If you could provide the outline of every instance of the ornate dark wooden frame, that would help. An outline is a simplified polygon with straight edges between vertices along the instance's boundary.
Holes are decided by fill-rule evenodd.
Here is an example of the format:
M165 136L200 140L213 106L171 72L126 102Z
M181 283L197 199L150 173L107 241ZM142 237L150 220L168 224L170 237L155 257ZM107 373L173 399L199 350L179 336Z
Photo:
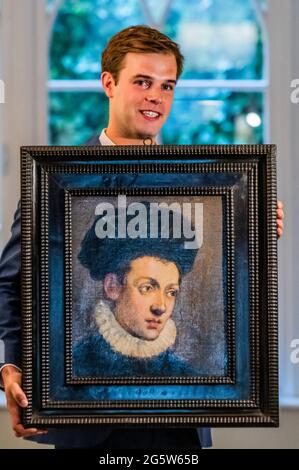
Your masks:
M23 414L24 425L91 424L141 424L160 425L278 426L278 363L277 280L277 241L275 221L276 195L276 148L272 145L255 145L251 146L203 146L89 147L23 147L21 151L22 161L22 325L23 347L23 386L30 404ZM248 212L250 319L250 355L251 359L250 396L245 400L214 399L198 400L105 400L93 402L50 401L49 346L48 318L49 314L48 237L49 198L48 176L54 173L82 174L191 173L231 173L246 172L248 176ZM67 384L174 384L178 385L234 383L235 377L234 264L233 193L234 187L193 187L184 186L172 188L117 188L94 190L65 190L65 324L66 346L65 371ZM226 201L228 266L228 315L227 334L229 349L228 375L224 377L181 377L145 378L73 379L71 365L71 278L71 195L117 195L121 190L130 195L184 195L207 194L224 195ZM259 271L261 260L259 230L258 198L265 200L263 216L267 216L267 230L263 235L265 251L262 261L266 277L263 281L267 288L267 306L261 305ZM33 275L38 263L33 251L40 236L41 320L41 330L37 335L33 322L33 310L35 306ZM34 367L34 341L41 341L41 389L38 394L35 384L36 378ZM40 196L41 226L39 234L36 225L35 202ZM145 410L151 410L150 416Z

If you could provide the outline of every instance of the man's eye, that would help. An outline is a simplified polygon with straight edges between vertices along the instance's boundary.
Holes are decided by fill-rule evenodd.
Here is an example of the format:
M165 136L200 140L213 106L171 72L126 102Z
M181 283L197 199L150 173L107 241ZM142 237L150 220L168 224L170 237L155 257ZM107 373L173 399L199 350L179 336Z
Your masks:
M172 289L174 290L171 290L167 292L167 296L172 297L176 297L178 294L178 290Z
M136 80L138 81L134 82L140 86L145 89L149 88L150 84L150 82L146 80Z
M173 89L173 85L169 84L166 84L163 86L164 90L168 91L172 91Z
M149 284L147 285L143 285L139 287L139 292L143 294L149 293L149 292L153 290L153 286Z

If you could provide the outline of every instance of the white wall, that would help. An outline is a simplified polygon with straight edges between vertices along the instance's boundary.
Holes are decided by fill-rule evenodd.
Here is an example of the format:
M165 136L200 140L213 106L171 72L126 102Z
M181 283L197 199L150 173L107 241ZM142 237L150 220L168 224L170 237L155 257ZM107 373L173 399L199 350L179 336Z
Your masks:
M278 145L278 197L284 201L286 218L285 223L285 233L279 243L279 305L280 327L280 355L281 389L285 397L295 398L299 401L299 364L293 364L290 360L290 343L292 339L299 338L299 247L298 239L299 223L299 104L292 104L290 97L292 89L290 85L292 80L299 77L299 0L269 0L270 9L266 19L268 26L270 46L270 94L269 98L270 108L270 141Z
M280 449L299 449L299 409L290 410L284 409L280 413L280 428L236 428L222 429L218 428L213 430L213 436L214 448L225 449L243 449Z
M42 0L2 0L1 23L2 78L5 83L5 102L2 106L2 135L4 150L5 169L1 189L4 201L3 208L4 224L2 236L3 240L8 240L12 217L20 196L20 145L38 145L47 144L47 105L46 100L47 58L48 54L46 42L46 32L47 18Z

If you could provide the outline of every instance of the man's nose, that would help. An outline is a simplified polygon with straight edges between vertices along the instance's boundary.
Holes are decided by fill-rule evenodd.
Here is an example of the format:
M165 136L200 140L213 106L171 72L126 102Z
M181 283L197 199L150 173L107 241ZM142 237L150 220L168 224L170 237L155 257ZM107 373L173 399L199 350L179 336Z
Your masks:
M148 92L146 99L152 103L157 104L161 104L162 102L162 95L160 87L155 87L157 88L151 88Z
M162 295L157 295L155 301L151 306L150 309L153 314L157 316L161 316L166 311L166 307L164 299Z
M153 313L156 316L161 316L164 312L165 314L166 308L164 307L160 307L162 306L158 307L153 305L150 309L152 314Z

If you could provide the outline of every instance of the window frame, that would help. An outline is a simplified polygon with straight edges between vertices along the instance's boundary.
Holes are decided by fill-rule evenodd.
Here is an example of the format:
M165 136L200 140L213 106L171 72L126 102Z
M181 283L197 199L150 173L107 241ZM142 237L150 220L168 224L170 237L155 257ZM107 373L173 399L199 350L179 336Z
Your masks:
M241 92L252 93L259 92L263 93L264 101L263 142L269 142L269 129L267 111L269 107L268 99L269 79L269 64L268 41L264 15L266 10L263 1L259 0L251 0L256 13L257 21L261 29L263 38L263 78L259 79L230 80L208 79L180 79L175 88L184 89L197 89L200 96L200 90L213 89L220 92L226 90L233 92ZM55 92L103 92L103 87L99 80L88 80L49 79L47 83L48 93ZM144 0L140 0L143 12L148 21L148 25L158 28L162 28L167 15L166 14L173 0L169 0L167 4L161 20L159 24L155 24L147 4ZM49 27L52 29L60 8L65 0L56 0L51 8L48 7ZM52 33L49 29L49 38Z

